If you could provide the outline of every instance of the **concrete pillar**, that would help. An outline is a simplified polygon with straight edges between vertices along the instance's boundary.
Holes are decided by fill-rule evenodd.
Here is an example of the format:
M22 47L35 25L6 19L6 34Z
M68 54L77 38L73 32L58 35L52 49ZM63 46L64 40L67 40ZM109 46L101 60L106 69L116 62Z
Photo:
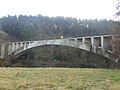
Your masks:
M1 50L0 53L1 51L0 58L5 58L5 43L2 43L1 46Z
M26 43L25 42L23 43L24 49L25 51L26 48Z
M13 46L12 45L14 44L10 43L8 45L8 55L12 53L12 50Z
M76 46L80 45L77 43L77 38L74 38L75 43L73 44ZM29 43L30 45L30 42Z
M17 48L17 43L14 43L14 50L18 49Z
M82 42L85 43L85 38L82 38Z
M23 50L25 47L25 43L23 41L22 44Z
M8 56L10 53L11 47L9 42L8 47Z
M74 38L75 41L77 41L77 38ZM30 43L30 42L29 41L29 43Z
M29 42L26 42L26 50L28 48Z
M23 43L22 41L20 47L23 47Z
M94 37L91 37L91 45L94 46Z
M9 44L7 42L5 45L5 57L9 56L8 55L9 50L8 47L9 49Z
M18 41L18 48L20 48L20 43Z
M22 43L20 41L18 44L18 49L17 50L18 52L22 50L21 49Z
M22 42L20 42L20 47L21 49L19 50L23 50L24 48L24 43Z
M105 37L101 36L101 47L104 48L104 38Z
M16 44L12 43L12 53L15 49L15 45Z
M17 43L14 43L14 50L18 49L17 48Z
M10 53L12 53L12 46L13 44L11 42L10 47Z
M18 47L19 48L18 42L16 42L15 45L15 53L19 52L18 51Z

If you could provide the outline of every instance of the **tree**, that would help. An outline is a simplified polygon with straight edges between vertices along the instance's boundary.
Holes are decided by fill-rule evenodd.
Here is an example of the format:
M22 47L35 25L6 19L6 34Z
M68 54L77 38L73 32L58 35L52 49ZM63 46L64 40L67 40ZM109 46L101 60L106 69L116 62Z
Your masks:
M117 0L118 3L117 4L115 7L116 7L117 11L115 15L116 17L115 18L119 16L120 16L120 0Z
M116 35L115 37L114 35L114 38L112 42L112 44L114 47L114 51L120 58L120 35ZM117 11L115 15L115 19L116 18L120 16L120 0L117 0L118 3L117 4L115 7L116 7ZM112 28L115 29L117 28L118 32L119 34L120 32L119 33L120 24L118 23L114 24L114 22L112 22Z

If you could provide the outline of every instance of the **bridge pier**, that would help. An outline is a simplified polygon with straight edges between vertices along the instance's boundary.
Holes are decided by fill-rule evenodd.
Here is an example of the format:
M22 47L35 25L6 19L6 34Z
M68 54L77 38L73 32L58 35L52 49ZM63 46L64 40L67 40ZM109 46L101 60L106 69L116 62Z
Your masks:
M94 46L94 37L91 37L91 45Z
M2 60L5 56L5 43L1 43L0 46L0 57Z
M101 47L104 48L105 47L104 45L105 41L104 43L104 38L105 37L101 36Z
M82 38L82 42L85 43L85 38Z
M12 45L10 43L6 45L8 45L8 56L12 51Z

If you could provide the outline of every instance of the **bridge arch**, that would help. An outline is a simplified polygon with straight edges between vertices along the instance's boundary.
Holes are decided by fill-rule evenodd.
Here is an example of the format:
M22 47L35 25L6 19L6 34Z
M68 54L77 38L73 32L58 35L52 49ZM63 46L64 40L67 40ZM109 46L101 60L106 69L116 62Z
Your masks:
M78 41L71 39L56 39L54 40L48 40L36 41L32 41L28 44L22 46L16 49L12 52L6 57L6 60L14 60L21 55L30 49L41 46L48 45L56 45L67 46L76 48L84 50L98 54L112 60L116 62L119 60L119 57L118 57L111 52L109 51L105 51L103 48L99 47L92 46L89 44L88 44Z

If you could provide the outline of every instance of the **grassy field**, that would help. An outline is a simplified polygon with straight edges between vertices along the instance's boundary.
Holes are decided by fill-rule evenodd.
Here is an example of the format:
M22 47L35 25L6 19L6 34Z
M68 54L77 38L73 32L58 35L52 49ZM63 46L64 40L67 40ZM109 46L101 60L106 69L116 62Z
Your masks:
M120 70L108 69L97 69L79 68L0 68L0 90L120 90Z

